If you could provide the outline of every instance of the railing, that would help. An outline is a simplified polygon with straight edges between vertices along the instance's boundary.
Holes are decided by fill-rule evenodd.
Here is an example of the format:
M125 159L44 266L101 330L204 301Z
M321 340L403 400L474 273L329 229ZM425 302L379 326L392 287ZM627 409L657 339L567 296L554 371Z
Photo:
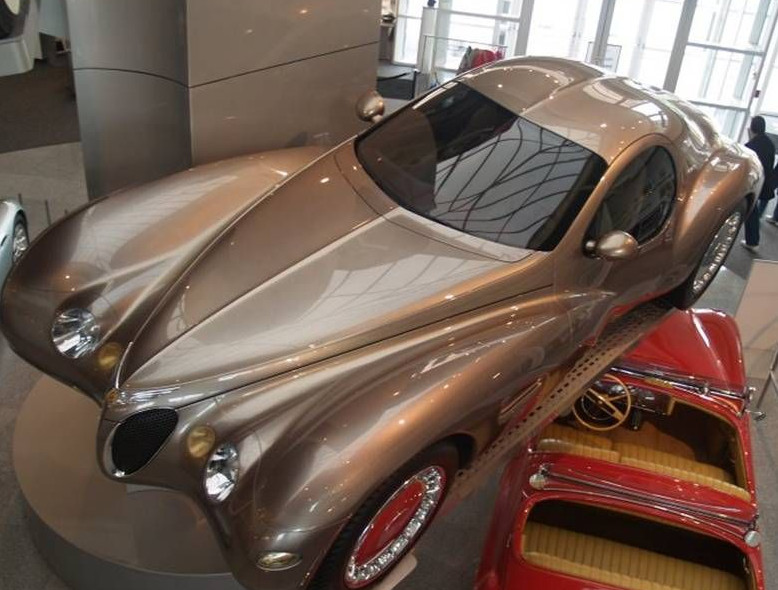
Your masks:
M466 42L473 46L492 45L503 46L507 52L508 47L514 47L521 19L517 16L494 14L484 14L441 8L437 9L438 28L436 36L443 38L448 37L459 29L482 29L489 32L491 39L487 40L480 35L476 38L468 38ZM418 60L418 51L422 17L412 14L400 12L397 17L397 24L394 57L393 62L403 64L416 64ZM483 21L491 21L491 26L479 25L469 22L461 22L461 18L472 19L479 19ZM501 41L500 36L505 36Z
M494 52L504 57L508 47L505 45L476 42L448 37L425 35L423 43L423 57L420 61L421 67L416 79L415 95L419 95L433 87L444 83L454 77L459 68L463 58L468 49L486 49Z

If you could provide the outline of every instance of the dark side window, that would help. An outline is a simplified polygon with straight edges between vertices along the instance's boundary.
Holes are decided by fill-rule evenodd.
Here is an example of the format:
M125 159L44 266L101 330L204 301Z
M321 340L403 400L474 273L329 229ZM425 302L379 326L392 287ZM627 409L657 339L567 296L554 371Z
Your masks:
M622 171L607 194L590 227L586 237L596 239L613 230L622 230L632 235L640 243L644 243L658 234L669 216L676 193L676 173L672 158L663 147L654 147L642 153Z
M464 85L452 83L425 97L372 129L356 143L357 154L366 171L389 197L403 207L435 221L479 237L511 246L549 251L558 244L604 172L606 165L601 158L585 148L519 116Z

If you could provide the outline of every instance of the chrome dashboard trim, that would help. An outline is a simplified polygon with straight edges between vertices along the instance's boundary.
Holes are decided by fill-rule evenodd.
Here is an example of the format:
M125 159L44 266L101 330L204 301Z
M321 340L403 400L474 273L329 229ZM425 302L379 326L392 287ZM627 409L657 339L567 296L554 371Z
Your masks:
M691 375L685 376L657 369L650 370L621 366L614 366L611 371L632 377L647 379L657 379L663 381L669 386L678 388L688 392L703 395L707 395L747 402L749 397L747 391L741 392L737 392L720 388L712 387L706 382L699 379Z

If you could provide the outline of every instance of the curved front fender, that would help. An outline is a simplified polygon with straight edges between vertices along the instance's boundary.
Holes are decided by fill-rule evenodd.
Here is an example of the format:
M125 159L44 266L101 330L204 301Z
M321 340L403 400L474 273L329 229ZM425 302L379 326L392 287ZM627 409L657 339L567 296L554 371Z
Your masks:
M524 400L519 399L528 385L567 360L570 353L568 320L552 298L540 298L502 308L488 330L469 332L444 325L436 345L420 356L401 354L389 365L385 362L371 364L368 358L354 364L354 369L325 385L314 403L288 423L289 427L272 443L260 428L264 453L256 478L255 503L270 520L264 524L276 529L315 529L347 518L379 484L424 448L451 435L463 434L471 438L478 451L498 435L502 426L501 411L509 407L512 414L520 410Z

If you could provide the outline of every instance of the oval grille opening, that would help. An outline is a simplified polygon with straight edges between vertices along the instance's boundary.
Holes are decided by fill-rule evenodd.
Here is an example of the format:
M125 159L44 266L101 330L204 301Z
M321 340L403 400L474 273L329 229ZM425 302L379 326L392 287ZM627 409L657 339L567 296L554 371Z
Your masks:
M118 426L114 434L111 451L114 466L125 474L133 473L145 465L161 447L176 427L177 421L177 413L171 409L153 409L138 413L128 418Z

